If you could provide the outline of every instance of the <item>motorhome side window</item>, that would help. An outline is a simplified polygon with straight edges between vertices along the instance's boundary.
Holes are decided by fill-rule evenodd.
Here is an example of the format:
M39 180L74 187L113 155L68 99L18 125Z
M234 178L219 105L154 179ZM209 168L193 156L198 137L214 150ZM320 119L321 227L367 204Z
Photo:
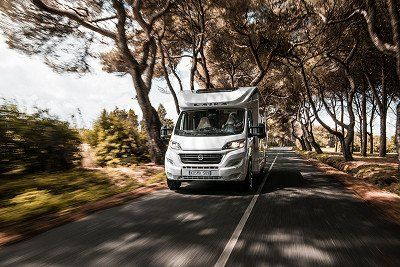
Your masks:
M245 117L245 113L244 109L205 109L201 110L185 111L181 112L175 131L175 135L190 136L211 136L230 135L242 133L244 129Z

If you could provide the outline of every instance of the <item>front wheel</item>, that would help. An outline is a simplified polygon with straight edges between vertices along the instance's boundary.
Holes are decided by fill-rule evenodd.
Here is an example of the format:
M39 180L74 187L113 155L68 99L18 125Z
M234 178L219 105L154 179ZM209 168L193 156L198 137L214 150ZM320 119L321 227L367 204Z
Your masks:
M250 159L248 167L247 174L245 181L245 189L251 192L253 192L255 189L255 181L252 169L252 162Z
M167 179L167 185L170 190L178 190L180 188L181 184L181 182L180 181L176 181Z

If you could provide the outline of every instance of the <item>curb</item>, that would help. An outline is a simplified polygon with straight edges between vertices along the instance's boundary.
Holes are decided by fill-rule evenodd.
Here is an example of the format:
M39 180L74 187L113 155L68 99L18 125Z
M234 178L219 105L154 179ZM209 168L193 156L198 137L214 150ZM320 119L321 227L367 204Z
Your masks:
M316 159L308 158L300 153L296 152L302 159L306 160L314 166L328 175L335 178L337 180L342 183L345 187L353 192L355 196L361 199L365 202L370 205L376 210L380 213L388 220L396 224L400 225L400 197L396 194L385 191L381 189L374 185L367 183L356 178L351 175L337 169L327 164L321 162Z
M41 216L25 222L17 224L9 228L0 230L0 248L27 239L44 232L67 223L76 221L85 217L95 212L124 204L129 201L149 194L158 190L165 189L166 187L165 183L155 183L157 184L152 184L146 187L141 187L131 191L118 194L96 201L84 204L81 206L73 210L65 212L58 212Z

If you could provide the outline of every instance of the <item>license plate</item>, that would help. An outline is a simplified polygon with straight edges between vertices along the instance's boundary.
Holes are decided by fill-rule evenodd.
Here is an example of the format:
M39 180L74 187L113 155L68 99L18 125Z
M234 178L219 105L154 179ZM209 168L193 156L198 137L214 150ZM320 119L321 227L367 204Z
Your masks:
M189 170L189 176L211 176L211 171L199 170Z

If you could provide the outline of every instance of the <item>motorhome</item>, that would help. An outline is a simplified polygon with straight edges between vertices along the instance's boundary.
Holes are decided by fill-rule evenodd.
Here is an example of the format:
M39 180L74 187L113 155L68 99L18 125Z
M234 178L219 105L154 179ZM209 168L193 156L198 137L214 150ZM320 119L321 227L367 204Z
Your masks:
M266 131L263 110L260 106L266 106L257 87L238 87L240 88L185 91L181 91L178 96L181 112L171 135L167 135L166 131L162 131L162 137L171 138L165 156L165 169L168 187L172 190L176 190L180 188L182 182L207 181L241 182L249 191L254 189L254 177L263 170L265 162L265 143L262 139L266 136Z

